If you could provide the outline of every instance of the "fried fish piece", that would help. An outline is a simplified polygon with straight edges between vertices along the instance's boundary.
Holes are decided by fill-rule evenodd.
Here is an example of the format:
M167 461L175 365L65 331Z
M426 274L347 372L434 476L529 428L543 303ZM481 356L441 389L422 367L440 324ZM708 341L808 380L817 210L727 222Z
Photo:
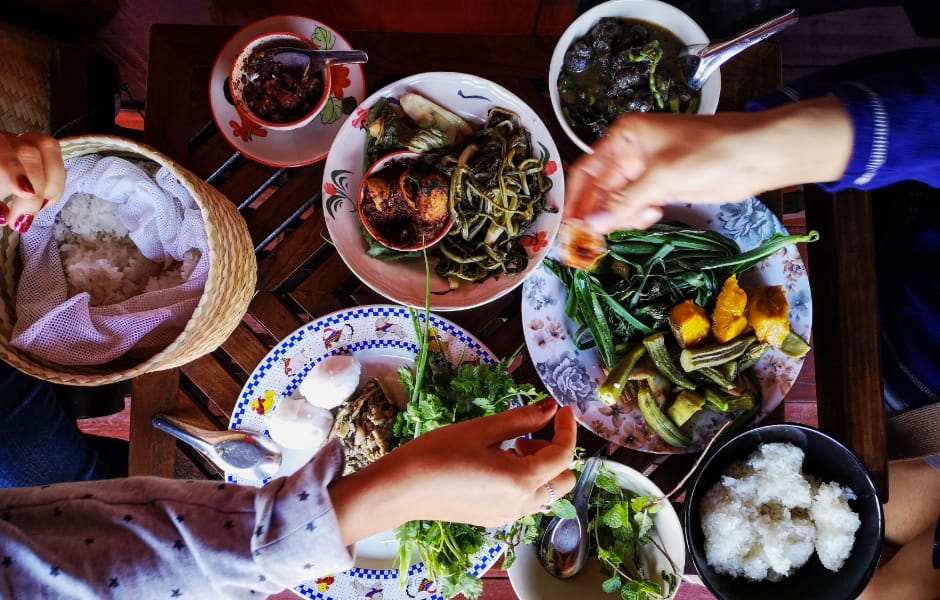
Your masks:
M558 235L561 251L560 256L562 263L569 267L582 270L592 270L597 264L600 259L607 251L607 246L605 237L583 226L577 221L568 221L561 224Z

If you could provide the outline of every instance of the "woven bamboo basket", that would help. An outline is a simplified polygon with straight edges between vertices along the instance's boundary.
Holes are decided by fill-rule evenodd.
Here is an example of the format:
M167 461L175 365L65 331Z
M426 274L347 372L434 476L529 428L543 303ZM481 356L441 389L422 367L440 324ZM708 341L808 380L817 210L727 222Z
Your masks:
M0 239L0 359L26 373L51 382L82 386L96 386L129 379L145 373L178 367L213 351L221 345L235 329L242 318L255 291L257 266L252 243L245 222L231 201L220 192L168 157L145 145L120 137L98 135L66 138L60 141L65 159L91 154L150 160L166 168L175 175L191 194L200 208L208 237L210 267L204 291L190 319L179 336L164 349L146 360L137 361L121 358L103 365L81 366L54 364L37 358L12 346L10 340L16 316L15 312L17 283L21 267L17 249L19 235L7 227L2 228Z

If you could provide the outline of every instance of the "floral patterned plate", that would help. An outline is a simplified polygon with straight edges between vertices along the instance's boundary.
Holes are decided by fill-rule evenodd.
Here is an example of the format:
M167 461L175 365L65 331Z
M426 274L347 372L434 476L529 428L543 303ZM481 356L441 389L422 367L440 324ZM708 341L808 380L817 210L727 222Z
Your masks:
M390 300L413 307L423 307L425 302L425 266L422 260L390 261L375 259L366 254L367 245L360 231L361 224L356 210L358 189L362 179L368 110L382 97L395 99L407 92L416 92L460 115L472 123L482 124L490 107L501 107L515 112L532 135L533 148L542 155L553 186L548 193L546 204L558 211L543 213L529 228L522 241L530 258L529 265L521 274L496 276L478 284L466 284L449 292L447 281L432 273L431 310L450 311L479 306L510 292L522 283L538 266L555 238L559 226L564 196L564 184L558 151L545 125L536 113L518 97L496 83L468 74L445 72L433 72L414 75L400 80L374 93L355 110L355 115L341 126L328 155L324 169L323 193L325 221L332 240L345 263L366 285Z
M397 368L412 364L418 352L418 343L407 307L391 305L371 305L342 310L322 317L299 328L276 345L254 370L238 397L229 425L233 429L268 433L264 418L282 398L294 396L300 383L312 367L333 354L353 354L363 366L362 380L375 376L390 384L387 389L398 389ZM443 600L428 577L423 564L411 565L405 587L401 586L393 561L398 548L391 533L385 532L356 544L356 567L348 571L305 583L293 590L301 596L313 600L355 600L364 599L405 600ZM450 362L496 363L496 356L471 334L453 323L432 314L430 327ZM291 474L309 461L315 451L285 449L282 469L276 476ZM504 547L496 542L474 558L472 574L478 576L486 572L502 554ZM263 485L266 481L241 479L229 473L225 475L228 481L243 485Z
M689 448L677 448L667 445L649 431L638 409L626 410L619 406L608 407L597 401L597 391L604 378L599 357L595 349L579 350L571 339L577 328L564 314L567 293L560 280L543 265L526 282L523 290L522 313L526 344L541 379L548 390L561 404L573 406L579 422L598 435L619 445L653 453L679 453L699 450L724 422L717 414L701 410L691 420L693 443ZM781 223L765 205L754 197L741 203L718 205L679 204L666 207L666 218L685 222L694 227L714 230L736 241L743 251L757 247L776 232L785 232ZM810 289L805 268L797 248L792 244L782 249L741 276L742 286L783 285L789 302L791 329L809 341L812 313ZM779 405L795 381L803 364L803 358L792 358L772 349L754 367L762 389L762 407L754 422L760 422Z
M321 49L349 50L353 48L337 32L319 21L299 16L274 16L257 21L240 30L226 42L216 59L211 73L209 89L210 106L214 121L225 139L238 151L255 161L275 167L293 167L311 164L321 160L325 157L338 130L365 95L365 83L361 65L340 65L332 67L333 82L330 97L321 114L306 126L291 131L273 131L244 121L236 111L229 92L228 77L237 54L246 43L264 33L285 31L307 36Z

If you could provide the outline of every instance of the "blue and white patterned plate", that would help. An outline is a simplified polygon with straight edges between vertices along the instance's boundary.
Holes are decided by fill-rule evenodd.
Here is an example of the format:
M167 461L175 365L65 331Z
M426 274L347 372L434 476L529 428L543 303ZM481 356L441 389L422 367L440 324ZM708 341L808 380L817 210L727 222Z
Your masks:
M254 370L240 394L230 421L230 428L268 433L264 416L271 411L280 399L297 394L297 388L310 369L329 356L337 354L353 354L363 366L362 381L374 376L390 383L389 389L400 389L396 371L402 365L412 365L418 352L418 342L407 307L391 305L371 305L342 310L322 317L299 328L273 348ZM303 597L315 600L443 600L428 577L423 564L412 565L406 585L402 588L393 561L398 545L387 541L395 538L386 532L356 545L357 568L303 584L293 590ZM430 318L433 335L451 363L491 364L497 362L496 356L475 337L454 323L432 314ZM502 554L504 547L496 542L474 558L472 574L479 576L486 572ZM286 449L280 475L291 473L305 464L315 452ZM245 485L261 485L267 481L249 480L226 474L227 481ZM420 320L424 323L423 311L418 311Z
M595 349L579 350L571 338L578 328L564 313L567 293L560 280L541 265L523 286L522 315L526 345L541 379L550 393L563 405L573 405L579 423L603 438L622 446L653 453L675 453L699 450L723 422L719 416L707 411L697 412L692 421L693 445L685 449L669 446L650 433L638 409L627 410L621 406L608 407L597 401L597 391L604 378L598 353ZM752 198L741 203L717 205L678 204L665 207L666 218L684 222L695 228L714 230L736 241L744 252L757 247L777 232L786 232L777 217L759 200ZM782 249L741 276L742 286L783 285L789 304L791 329L809 341L812 312L810 289L805 268L797 248L792 244ZM775 349L766 353L754 368L763 392L762 407L754 422L761 421L780 404L799 374L804 359L789 357ZM550 256L557 257L557 248Z

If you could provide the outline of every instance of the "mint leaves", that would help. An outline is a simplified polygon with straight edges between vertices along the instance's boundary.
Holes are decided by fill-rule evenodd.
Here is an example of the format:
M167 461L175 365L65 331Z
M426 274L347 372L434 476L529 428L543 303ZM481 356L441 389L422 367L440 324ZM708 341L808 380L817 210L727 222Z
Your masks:
M653 516L658 512L666 500L635 494L622 489L616 476L603 465L595 483L595 487L588 506L588 533L592 539L591 554L602 562L601 572L608 577L601 586L605 593L619 594L621 600L663 600L672 597L678 584L678 567L672 564L673 572L664 571L660 574L663 586L656 580L651 579L644 566L643 553L658 552L668 557L655 537ZM569 499L561 498L553 505L551 514L563 518L575 518L575 510Z

